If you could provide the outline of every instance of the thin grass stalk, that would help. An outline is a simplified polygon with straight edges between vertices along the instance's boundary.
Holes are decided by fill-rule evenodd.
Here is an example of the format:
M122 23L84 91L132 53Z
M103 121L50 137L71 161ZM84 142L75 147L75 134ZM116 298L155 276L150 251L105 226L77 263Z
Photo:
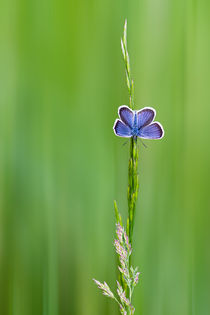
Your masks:
M130 154L128 170L128 190L127 194L128 204L128 210L127 229L127 233L129 237L129 240L132 246L133 230L134 226L135 216L136 203L138 195L139 180L138 171L138 155L137 138L131 138L130 143Z
M134 315L135 309L131 303L133 291L139 280L140 271L139 273L137 268L133 268L131 265L132 243L133 230L135 217L135 211L138 192L138 158L137 137L131 137L130 142L130 154L128 170L128 190L127 194L128 204L128 214L126 232L123 226L121 215L120 215L116 201L114 201L114 205L116 220L116 233L117 239L115 239L114 244L117 255L117 264L119 272L117 284L117 297L115 296L106 282L102 283L97 280L93 279L104 295L116 301L119 306L120 313L124 315ZM127 84L129 95L129 105L132 110L134 107L134 84L131 77L129 57L127 47L127 21L125 21L123 38L121 40L121 46L125 65Z
M135 215L136 203L138 195L138 189L139 185L138 176L138 155L137 138L131 137L130 142L130 154L128 170L128 192L127 190L128 209L127 228L126 230L129 237L129 240L132 246L133 229L134 227ZM127 21L125 21L123 38L121 40L121 47L125 65L127 84L129 96L129 104L130 108L134 109L134 83L131 77L130 62L127 46Z

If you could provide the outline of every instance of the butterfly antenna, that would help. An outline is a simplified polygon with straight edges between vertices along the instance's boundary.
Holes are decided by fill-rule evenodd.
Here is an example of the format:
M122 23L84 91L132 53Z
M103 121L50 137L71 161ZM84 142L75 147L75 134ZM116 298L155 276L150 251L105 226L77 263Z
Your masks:
M145 144L140 138L141 142L145 148L148 148L146 144Z
M124 147L128 142L128 140L124 142L123 145Z

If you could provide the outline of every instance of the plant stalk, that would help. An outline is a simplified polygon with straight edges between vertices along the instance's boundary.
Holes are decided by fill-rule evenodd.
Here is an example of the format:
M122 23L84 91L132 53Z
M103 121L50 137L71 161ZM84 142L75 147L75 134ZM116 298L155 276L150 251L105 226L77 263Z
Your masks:
M131 246L132 244L133 230L134 226L135 214L136 203L138 195L138 189L139 185L138 178L138 156L137 137L132 137L130 140L130 154L128 170L128 190L127 194L128 204L127 232ZM130 65L130 61L127 46L127 21L125 21L123 38L121 40L121 44L122 52L124 60L126 73L127 84L129 96L129 105L131 109L134 109L134 83L131 77Z

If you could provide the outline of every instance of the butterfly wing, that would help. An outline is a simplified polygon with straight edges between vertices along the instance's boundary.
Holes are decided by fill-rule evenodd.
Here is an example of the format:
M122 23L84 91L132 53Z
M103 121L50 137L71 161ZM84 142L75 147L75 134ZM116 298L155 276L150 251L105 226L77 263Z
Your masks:
M118 136L122 137L126 137L127 138L132 136L131 131L131 129L125 124L124 124L121 120L117 119L114 124L113 129L115 134Z
M138 135L140 138L149 139L161 139L164 135L164 130L160 123L156 122L155 122L151 124L141 128Z
M134 121L134 113L128 106L122 105L124 106L120 106L118 112L119 116L124 124L130 127L131 128L133 127Z
M154 119L156 114L156 112L153 108L147 107L146 107L138 111L137 112L137 117L138 127L139 129L145 126L150 124Z

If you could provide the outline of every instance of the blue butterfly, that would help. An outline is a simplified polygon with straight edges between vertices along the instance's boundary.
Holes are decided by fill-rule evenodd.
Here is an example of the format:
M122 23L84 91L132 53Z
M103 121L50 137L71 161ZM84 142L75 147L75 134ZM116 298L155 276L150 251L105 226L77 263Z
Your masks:
M119 107L118 112L120 119L116 119L113 127L114 133L118 136L127 138L132 137L136 138L139 137L145 139L159 139L163 138L164 134L164 130L162 126L159 122L153 122L154 118L155 118L156 112L152 107L146 107L140 110L136 111L131 109L127 106L124 105Z

